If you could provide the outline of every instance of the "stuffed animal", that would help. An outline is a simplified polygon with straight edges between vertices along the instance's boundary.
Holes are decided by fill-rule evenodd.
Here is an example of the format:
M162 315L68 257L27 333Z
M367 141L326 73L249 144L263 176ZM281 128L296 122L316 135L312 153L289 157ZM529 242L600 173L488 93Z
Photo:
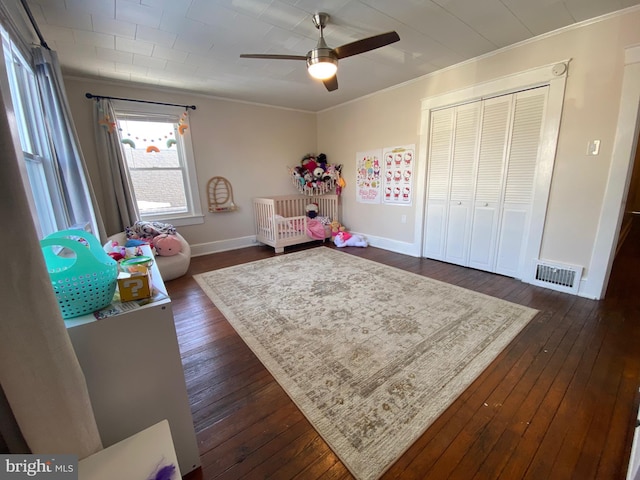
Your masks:
M337 220L333 220L330 224L331 232L331 239L334 240L336 235L341 231L345 231L345 227L340 224Z
M301 161L301 166L306 170L312 173L318 165L316 161L316 157L311 154L307 154Z
M307 217L312 219L316 217L318 214L319 208L317 203L311 203L306 206L305 209Z
M175 234L176 230L173 225L160 222L136 221L132 227L126 227L126 237L129 239L146 239L150 240L156 236L162 234Z
M369 245L363 235L351 234L345 231L342 231L337 233L334 239L335 245L340 248L347 246L365 247Z
M162 234L157 236L153 240L153 246L155 247L157 255L162 256L172 256L178 254L181 250L181 244L179 240L175 235L167 234Z

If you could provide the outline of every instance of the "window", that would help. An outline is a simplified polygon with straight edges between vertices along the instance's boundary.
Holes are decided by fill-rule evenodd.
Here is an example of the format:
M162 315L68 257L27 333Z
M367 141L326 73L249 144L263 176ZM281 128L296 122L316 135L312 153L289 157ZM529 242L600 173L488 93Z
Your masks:
M22 152L30 187L30 191L37 216L36 227L41 238L56 231L67 228L70 224L69 217L63 198L59 176L52 148L44 121L44 116L34 71L30 64L21 53L4 29L0 29L2 36L2 47L13 107L18 128Z
M171 223L177 226L204 222L199 199L187 112L175 107L160 105L134 105L130 102L113 102L118 129L137 205L142 219L150 221L161 221Z

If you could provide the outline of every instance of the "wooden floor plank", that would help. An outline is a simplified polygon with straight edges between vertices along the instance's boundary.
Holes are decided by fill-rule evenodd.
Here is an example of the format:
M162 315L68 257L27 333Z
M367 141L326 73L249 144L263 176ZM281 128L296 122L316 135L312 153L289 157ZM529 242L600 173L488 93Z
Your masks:
M605 300L595 301L530 285L510 278L427 259L421 259L373 248L344 248L344 252L537 309L541 312L476 380L383 475L382 479L541 479L623 479L626 473L640 397L640 274L640 226L634 225L616 260ZM254 247L193 258L188 274L167 284L172 304L203 467L185 477L189 480L285 478L341 480L354 478L193 280L195 274L274 256L272 248ZM286 249L295 252L321 245L314 243Z
M554 410L554 404L549 400L556 398L559 403L560 396L551 394L554 384L566 384L566 378L571 378L574 370L570 359L572 351L580 351L583 347L580 338L586 324L587 312L581 311L582 314L570 313L564 314L559 312L548 320L550 325L557 324L558 328L554 332L554 336L562 336L556 345L557 338L546 343L539 349L531 368L518 381L520 387L528 390L526 395L520 401L512 415L496 428L496 425L488 425L488 430L494 435L500 434L491 451L485 456L475 478L497 477L502 471L509 460L516 451L523 459L525 451L531 457L538 446L532 441L528 446L520 444L526 431L544 431L553 418L551 414ZM532 426L532 421L535 416L535 425ZM577 321L570 321L573 317Z

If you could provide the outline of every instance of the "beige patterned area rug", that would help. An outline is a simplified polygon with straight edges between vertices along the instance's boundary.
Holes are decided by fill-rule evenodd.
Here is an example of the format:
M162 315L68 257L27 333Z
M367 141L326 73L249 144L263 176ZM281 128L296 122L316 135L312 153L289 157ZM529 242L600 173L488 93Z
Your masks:
M213 271L195 276L198 283L356 478L366 480L378 478L478 376L536 314L535 310L444 283L325 247L320 247Z

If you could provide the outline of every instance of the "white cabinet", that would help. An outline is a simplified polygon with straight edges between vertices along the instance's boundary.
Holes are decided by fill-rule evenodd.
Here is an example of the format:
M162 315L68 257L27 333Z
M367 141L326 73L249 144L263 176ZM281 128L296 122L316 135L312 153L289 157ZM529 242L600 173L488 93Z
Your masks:
M156 471L163 466L173 465L177 467L172 478L181 478L182 473L179 468L168 422L164 420L134 435L79 461L78 468L78 478L82 480L146 479L153 478Z
M200 465L199 455L176 334L171 304L158 271L154 269L153 274L154 286L164 293L165 298L115 316L97 320L92 315L66 320L67 329L85 377L100 436L105 447L112 445L163 420L168 420L182 474L186 474Z

